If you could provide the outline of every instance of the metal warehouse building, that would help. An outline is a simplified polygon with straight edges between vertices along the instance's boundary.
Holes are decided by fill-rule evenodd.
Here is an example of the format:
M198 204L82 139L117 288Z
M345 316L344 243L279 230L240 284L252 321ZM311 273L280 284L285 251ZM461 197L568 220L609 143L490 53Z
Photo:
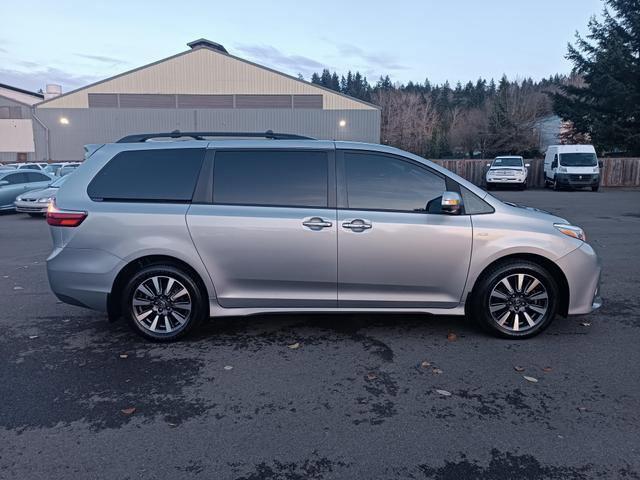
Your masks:
M33 161L37 160L36 151L36 143L44 145L46 141L43 128L37 125L33 126L32 113L32 106L43 100L44 95L3 84L0 84L0 162ZM43 156L41 159L47 158Z
M379 142L380 130L380 111L378 107L231 55L220 44L202 39L190 43L187 51L39 103L34 108L34 124L43 125L46 131L44 143L36 140L37 157L45 161L82 160L84 144L111 142L132 133L180 130L185 131L274 131L300 134L325 139Z

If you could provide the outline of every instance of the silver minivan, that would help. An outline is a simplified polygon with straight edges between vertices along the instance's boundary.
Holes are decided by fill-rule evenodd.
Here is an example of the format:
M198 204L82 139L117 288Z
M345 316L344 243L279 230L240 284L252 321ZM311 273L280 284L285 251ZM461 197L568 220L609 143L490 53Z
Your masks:
M124 317L138 334L155 341L172 341L193 330L204 318L278 312L418 312L443 315L468 315L491 333L508 338L527 338L542 332L557 315L587 314L599 307L599 260L579 227L546 212L501 201L444 168L415 155L384 145L318 140L283 134L176 133L137 135L98 147L59 190L47 214L55 248L46 262L51 289L64 302L106 312L110 319ZM150 141L161 137L180 137L180 141Z

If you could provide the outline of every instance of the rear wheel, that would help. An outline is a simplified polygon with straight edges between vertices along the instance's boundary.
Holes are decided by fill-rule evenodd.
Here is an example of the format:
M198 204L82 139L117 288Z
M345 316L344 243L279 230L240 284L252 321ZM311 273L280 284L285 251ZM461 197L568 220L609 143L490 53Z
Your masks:
M483 275L474 291L472 315L484 329L497 336L505 338L529 338L542 332L551 322L555 316L558 302L558 285L548 271L535 263L523 260L514 260L497 265Z
M124 289L122 311L132 329L140 335L150 340L160 342L169 342L179 339L195 328L206 315L206 306L204 297L195 280L190 273L171 265L150 265L137 272L129 281Z
M559 191L560 189L560 185L554 177L554 179L552 184L553 186L553 190L555 191Z
M597 186L592 186L591 188L593 192L597 192L599 189L599 185L595 185Z

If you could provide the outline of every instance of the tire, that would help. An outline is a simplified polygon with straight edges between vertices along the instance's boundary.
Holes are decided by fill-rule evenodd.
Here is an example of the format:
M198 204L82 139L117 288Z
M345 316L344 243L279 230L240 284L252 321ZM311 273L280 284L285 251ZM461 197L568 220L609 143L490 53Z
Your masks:
M554 179L552 185L553 185L553 189L554 191L558 191L560 190L560 186L555 178Z
M154 342L171 342L177 340L196 328L207 314L207 308L206 299L192 274L176 266L164 264L155 264L144 267L134 274L123 289L121 311L132 329L139 335Z
M470 313L482 328L495 336L512 339L523 339L532 337L540 333L549 326L556 314L558 302L559 288L552 275L545 269L536 263L524 260L513 260L500 263L485 271L474 288L471 305L472 309ZM507 281L513 292L511 294L503 281Z
M592 186L591 189L593 192L597 192L599 189L599 185L595 186Z
M523 191L527 189L527 185L526 182L524 182L520 185L519 189Z
M29 216L35 218L41 218L45 216L45 214L41 213L34 213L30 212L32 213L28 213Z
M493 186L489 183L487 183L486 186L486 190L489 191L493 190Z

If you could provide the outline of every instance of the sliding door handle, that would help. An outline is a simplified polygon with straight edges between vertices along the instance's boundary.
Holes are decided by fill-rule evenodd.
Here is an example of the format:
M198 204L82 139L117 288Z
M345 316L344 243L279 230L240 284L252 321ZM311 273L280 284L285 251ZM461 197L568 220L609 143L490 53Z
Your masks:
M353 219L355 220L350 220L342 223L342 227L345 228L355 230L362 230L371 229L372 225L370 221L359 219Z
M319 229L332 227L333 223L329 221L320 217L313 217L308 219L303 220L302 224L306 227L315 230L319 230Z

